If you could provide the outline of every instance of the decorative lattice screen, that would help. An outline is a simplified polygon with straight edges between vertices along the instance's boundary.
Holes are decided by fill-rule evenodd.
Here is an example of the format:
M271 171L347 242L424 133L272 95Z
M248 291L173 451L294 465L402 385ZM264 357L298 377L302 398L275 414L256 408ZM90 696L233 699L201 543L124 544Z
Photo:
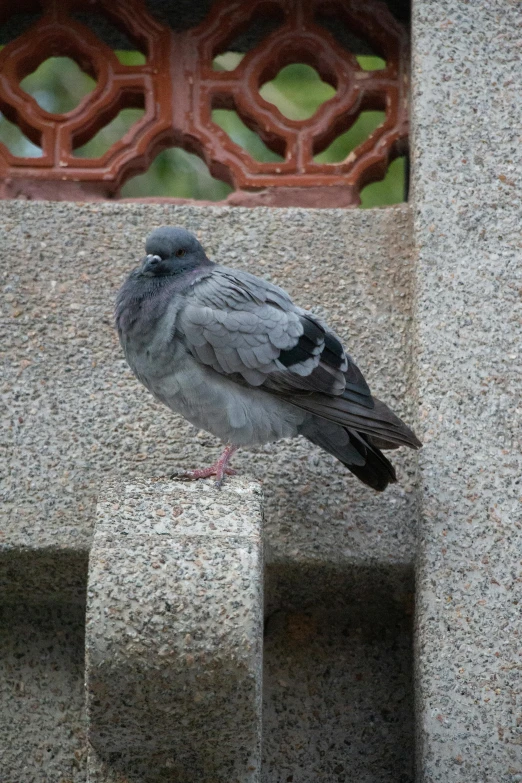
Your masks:
M391 160L404 153L407 141L408 47L406 32L384 5L376 0L220 0L199 26L178 33L152 16L140 0L27 0L19 11L40 13L39 17L0 51L0 111L42 150L40 157L16 157L0 142L1 195L58 198L115 198L126 179L145 170L162 149L176 145L203 158L213 175L229 183L235 189L228 202L243 204L357 206L362 187L383 177ZM68 56L96 81L95 87L72 111L62 114L47 113L19 83L49 57ZM307 119L290 119L261 95L260 88L288 64L297 62L311 65L336 92ZM385 111L384 122L345 158L337 163L321 163L315 158L367 110ZM144 115L100 158L82 158L74 153L125 108L144 108ZM211 119L214 109L231 109L281 160L258 162ZM127 35L132 45L145 54L144 65L123 65L111 48L80 20L84 12L101 15ZM269 29L232 70L216 70L212 61L253 25L267 23ZM386 62L381 70L366 71L331 31L338 24L364 41ZM0 21L14 12L3 8Z

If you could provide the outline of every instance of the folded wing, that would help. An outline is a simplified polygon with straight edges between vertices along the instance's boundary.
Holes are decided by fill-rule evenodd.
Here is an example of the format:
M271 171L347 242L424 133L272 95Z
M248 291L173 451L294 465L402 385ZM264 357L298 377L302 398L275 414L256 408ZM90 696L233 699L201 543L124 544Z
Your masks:
M176 330L185 342L188 351L201 362L238 383L262 388L319 418L363 434L369 438L372 445L387 449L405 445L415 448L421 445L412 431L383 403L373 397L363 376L336 336L321 319L295 305L286 292L278 287L245 272L237 272L219 266L186 293L186 301L178 316Z

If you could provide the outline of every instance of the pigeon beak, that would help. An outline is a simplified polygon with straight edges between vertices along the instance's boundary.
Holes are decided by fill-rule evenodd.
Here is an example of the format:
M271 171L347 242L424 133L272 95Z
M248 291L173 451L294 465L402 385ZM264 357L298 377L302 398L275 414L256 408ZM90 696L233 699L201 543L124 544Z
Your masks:
M142 261L141 274L148 274L153 273L155 269L161 261L162 259L157 255L148 254Z

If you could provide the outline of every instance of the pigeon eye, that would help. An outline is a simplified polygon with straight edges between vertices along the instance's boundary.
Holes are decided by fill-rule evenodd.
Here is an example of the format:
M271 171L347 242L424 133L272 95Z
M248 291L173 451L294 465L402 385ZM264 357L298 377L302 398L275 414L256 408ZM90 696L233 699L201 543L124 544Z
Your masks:
M177 250L175 254L178 257L182 257L186 255L186 250L181 248Z

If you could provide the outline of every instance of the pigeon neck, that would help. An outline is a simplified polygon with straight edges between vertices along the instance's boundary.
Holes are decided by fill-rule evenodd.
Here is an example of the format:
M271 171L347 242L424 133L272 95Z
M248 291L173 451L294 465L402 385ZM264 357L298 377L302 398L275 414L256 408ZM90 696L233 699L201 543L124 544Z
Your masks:
M162 317L174 296L182 294L196 282L209 275L214 264L209 261L209 265L187 268L187 270L171 276L157 277L141 277L132 272L120 291L116 302L115 313L116 325L120 333L136 328L140 329Z

